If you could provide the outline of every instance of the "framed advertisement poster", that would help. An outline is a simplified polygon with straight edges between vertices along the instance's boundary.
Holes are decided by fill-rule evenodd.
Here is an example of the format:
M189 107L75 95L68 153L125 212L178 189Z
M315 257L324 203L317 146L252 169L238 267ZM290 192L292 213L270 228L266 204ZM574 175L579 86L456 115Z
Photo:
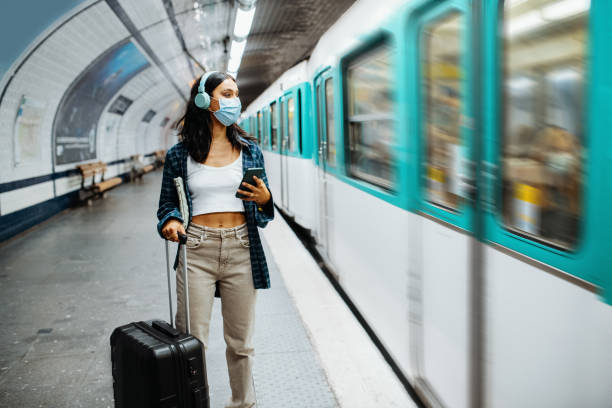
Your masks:
M46 102L22 95L18 109L15 118L13 130L13 166L17 167L37 162L40 158L40 131L41 125L46 109Z
M96 134L98 126L98 121L105 108L123 86L131 79L151 64L142 53L130 40L125 40L112 47L91 64L80 77L75 80L65 93L56 114L53 129L55 165L79 162L97 158L96 145Z

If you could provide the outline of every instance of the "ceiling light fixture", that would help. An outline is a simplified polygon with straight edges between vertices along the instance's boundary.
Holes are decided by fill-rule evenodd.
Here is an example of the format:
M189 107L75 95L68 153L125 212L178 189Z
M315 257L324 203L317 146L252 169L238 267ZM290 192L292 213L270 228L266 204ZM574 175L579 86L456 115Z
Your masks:
M234 39L232 41L229 61L228 59L227 71L231 73L236 77L241 63L242 56L246 47L247 37L250 31L254 17L255 11L255 0L238 0L238 5L234 25L233 35Z
M238 41L233 40L231 46L230 54L230 58L228 64L227 71L232 72L237 72L241 62L242 57L246 44L246 40Z
M234 32L234 36L239 38L243 38L247 37L250 31L254 16L256 7L252 6L249 10L246 11L239 7L238 6L235 22Z

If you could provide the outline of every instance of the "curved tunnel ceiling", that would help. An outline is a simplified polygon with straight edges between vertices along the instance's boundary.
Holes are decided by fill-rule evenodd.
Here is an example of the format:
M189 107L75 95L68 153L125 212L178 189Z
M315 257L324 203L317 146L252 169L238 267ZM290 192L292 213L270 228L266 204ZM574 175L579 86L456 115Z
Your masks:
M130 89L156 88L156 98L146 97L147 91L130 97L138 99L127 109L154 110L161 116L181 114L176 107L188 97L190 85L204 70L226 70L238 0L96 0L84 1L38 37L4 76L1 83L0 106L5 105L5 97L13 82L27 80L20 77L20 71L27 71L26 79L39 72L42 79L49 81L45 95L55 95L47 104L55 112L69 89L78 80L85 77L100 57L121 42L131 41L151 65L130 79L114 94L113 99ZM247 106L285 70L307 57L319 38L355 0L256 0L256 12L237 77L243 107ZM128 115L135 120L140 120L139 115ZM59 72L54 83L54 71ZM36 64L45 66L37 69Z

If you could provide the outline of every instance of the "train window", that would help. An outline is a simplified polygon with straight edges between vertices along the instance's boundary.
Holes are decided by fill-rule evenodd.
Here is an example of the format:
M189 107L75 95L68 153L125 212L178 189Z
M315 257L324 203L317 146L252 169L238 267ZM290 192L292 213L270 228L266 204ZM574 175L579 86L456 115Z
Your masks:
M317 123L316 125L318 130L318 143L319 149L321 146L321 140L323 136L323 130L322 107L322 100L321 87L319 82L316 87L316 97L317 105L316 103Z
M251 124L251 130L257 139L259 144L260 144L261 146L262 142L257 126L257 117L255 116L250 118Z
M254 135L257 139L258 144L262 145L261 144L261 140L259 132L257 130L256 125L256 121L254 117L250 117L249 120L250 133Z
M284 143L284 149L286 149L286 132L285 128L286 108L286 104L284 100L281 100L280 105L280 113L279 111L280 121L279 131L281 142L281 147L282 147Z
M263 113L264 112L260 111L257 114L257 119L258 123L257 126L258 132L258 136L262 141L263 139L262 145L266 147L266 149L268 145L268 141L267 132L264 131L264 126Z
M392 159L390 146L392 141L393 135L391 80L391 62L393 49L386 42L370 50L349 63L347 67L346 83L348 106L349 174L388 189L392 189Z
M336 167L336 145L335 138L334 115L334 104L333 85L332 78L330 77L325 80L325 84L326 128L327 129L326 138L328 147L327 150L327 164Z
M294 124L295 107L294 98L292 97L287 100L287 110L288 116L287 114L288 126L288 150L293 153L295 146L295 122Z
M266 140L268 140L268 145L270 144L269 139L270 141L271 133L271 112L269 111L265 113L264 114L263 120L264 124L264 132Z
M271 122L271 147L273 151L276 151L277 145L277 137L278 131L277 133L278 119L278 113L277 104L276 102L272 102L270 106Z
M425 174L426 184L425 193L428 201L449 209L458 209L461 202L461 184L459 178L461 164L464 153L461 138L460 123L462 104L462 94L461 83L463 76L461 61L461 43L463 36L463 18L460 12L453 12L425 27L423 33L422 78L424 105L426 107L425 124L422 128L425 144Z
M584 122L585 67L589 0L578 0L571 2L555 0L543 0L536 2L506 1L504 9L504 56L502 150L502 215L505 226L514 232L561 249L571 249L576 243L581 206L585 133Z

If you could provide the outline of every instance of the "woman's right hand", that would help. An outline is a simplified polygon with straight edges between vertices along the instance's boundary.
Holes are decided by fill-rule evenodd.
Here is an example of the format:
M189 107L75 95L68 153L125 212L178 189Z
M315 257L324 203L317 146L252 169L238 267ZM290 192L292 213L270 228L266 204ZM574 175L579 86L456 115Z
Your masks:
M178 233L186 234L184 228L183 223L175 219L169 219L165 224L162 229L162 235L167 239L174 242L178 242Z

